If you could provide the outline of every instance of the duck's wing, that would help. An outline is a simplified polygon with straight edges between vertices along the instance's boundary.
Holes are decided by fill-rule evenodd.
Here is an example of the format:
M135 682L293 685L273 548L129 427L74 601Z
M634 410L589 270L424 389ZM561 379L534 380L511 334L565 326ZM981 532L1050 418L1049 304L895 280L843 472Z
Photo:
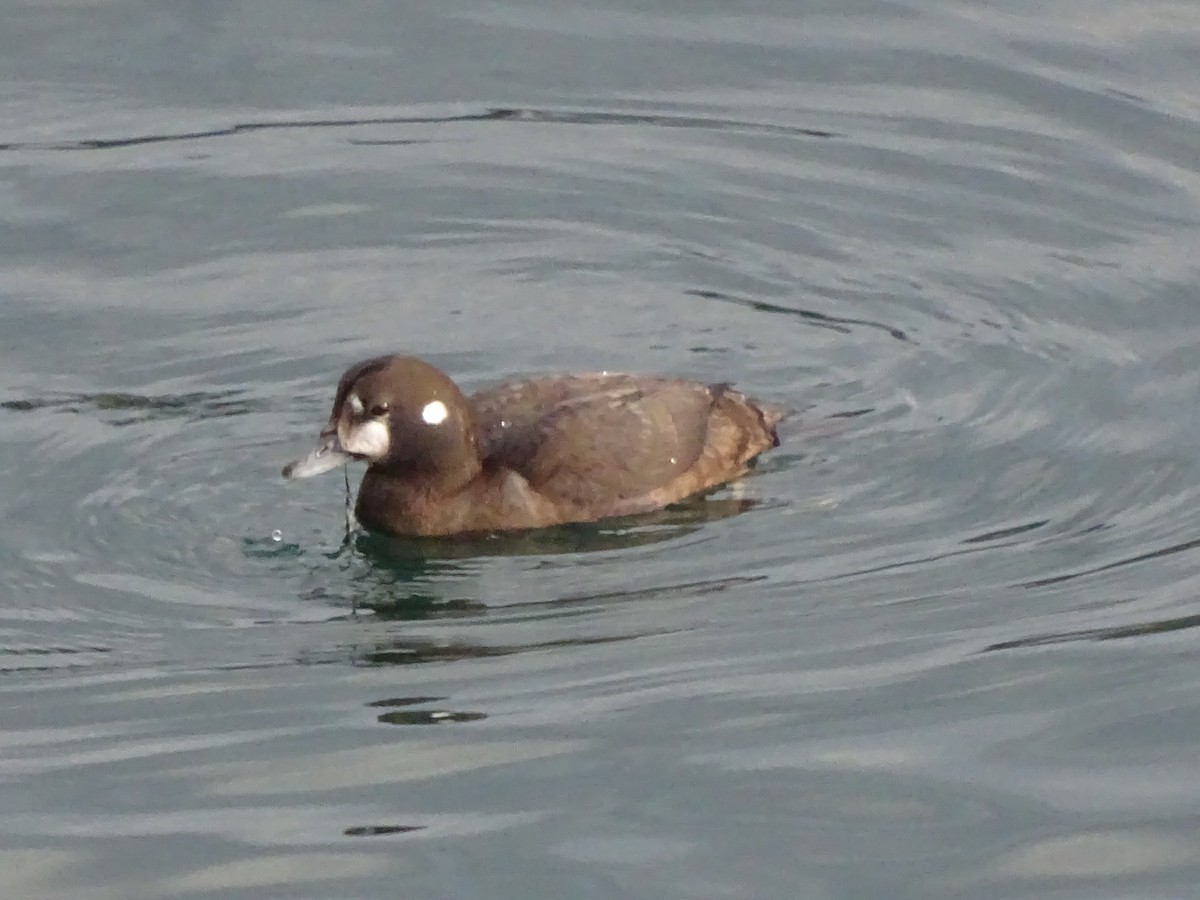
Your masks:
M603 372L544 376L502 384L479 391L470 397L477 424L480 457L485 458L510 459L513 455L528 457L542 437L543 426L548 419L560 414L564 406L589 401L598 395L625 390L647 380L631 374Z
M486 420L501 433L486 439L488 464L510 468L524 477L531 488L548 499L586 511L590 517L626 514L656 508L738 476L749 458L774 444L774 417L725 384L707 385L683 380L622 375L594 375L524 383L502 401L499 395L486 407Z

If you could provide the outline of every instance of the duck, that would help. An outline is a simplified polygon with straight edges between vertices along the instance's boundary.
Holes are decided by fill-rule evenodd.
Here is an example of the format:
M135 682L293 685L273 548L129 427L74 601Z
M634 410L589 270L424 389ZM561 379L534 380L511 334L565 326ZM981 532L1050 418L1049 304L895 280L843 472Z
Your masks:
M437 367L414 356L383 355L355 363L340 377L330 415L312 451L282 468L285 479L309 478L356 460L368 464L354 505L356 518L364 528L403 537L448 536L520 531L646 513L708 491L743 475L757 455L781 443L777 428L784 410L752 399L726 383L705 383L672 377L603 372L547 375L505 382L467 395Z

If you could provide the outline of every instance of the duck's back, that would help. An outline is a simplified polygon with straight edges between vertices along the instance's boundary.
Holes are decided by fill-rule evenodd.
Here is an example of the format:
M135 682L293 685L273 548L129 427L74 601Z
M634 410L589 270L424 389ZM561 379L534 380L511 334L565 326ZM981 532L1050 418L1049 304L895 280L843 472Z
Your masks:
M538 378L485 389L471 398L479 428L480 452L486 467L515 470L541 496L560 507L566 519L624 515L660 507L738 476L752 457L777 443L775 428L780 412L760 406L724 384L708 385L678 379L599 373Z

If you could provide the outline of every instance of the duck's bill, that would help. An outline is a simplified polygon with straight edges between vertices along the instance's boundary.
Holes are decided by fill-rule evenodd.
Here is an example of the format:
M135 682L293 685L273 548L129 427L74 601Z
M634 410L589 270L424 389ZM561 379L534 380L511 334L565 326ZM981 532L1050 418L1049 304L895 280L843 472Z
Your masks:
M324 473L354 460L353 456L342 449L336 433L321 437L321 442L306 456L290 463L283 468L282 475L286 478L306 478Z

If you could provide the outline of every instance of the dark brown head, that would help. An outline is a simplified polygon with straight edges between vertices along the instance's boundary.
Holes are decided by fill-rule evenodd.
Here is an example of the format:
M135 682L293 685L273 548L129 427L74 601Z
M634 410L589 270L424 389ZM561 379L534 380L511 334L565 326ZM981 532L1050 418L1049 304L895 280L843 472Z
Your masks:
M331 415L317 447L306 457L288 465L282 473L287 477L310 477L352 460L361 460L380 471L453 480L471 478L478 472L480 464L476 447L476 426L468 400L446 375L428 363L412 357L386 356L360 362L346 371L339 382Z

